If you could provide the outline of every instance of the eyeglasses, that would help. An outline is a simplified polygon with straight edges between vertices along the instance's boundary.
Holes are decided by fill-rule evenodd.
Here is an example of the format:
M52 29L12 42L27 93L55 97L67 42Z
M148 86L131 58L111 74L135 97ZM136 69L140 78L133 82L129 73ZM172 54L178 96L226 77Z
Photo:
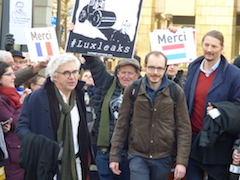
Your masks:
M2 75L11 76L15 76L15 73L13 72L9 73L6 73Z
M167 66L171 67L170 66L174 67L178 67L180 65L178 64L171 64Z
M79 75L79 71L77 70L75 70L71 72L69 71L60 72L56 71L58 73L62 74L67 78L71 77L71 75L75 76L75 77Z
M148 71L155 72L153 71L157 70L157 72L161 72L165 70L165 68L161 67L148 66L146 67L150 70Z
M20 61L14 59L14 63L17 64L25 64L26 62L26 60Z
M33 83L38 86L42 86L42 84L41 84Z

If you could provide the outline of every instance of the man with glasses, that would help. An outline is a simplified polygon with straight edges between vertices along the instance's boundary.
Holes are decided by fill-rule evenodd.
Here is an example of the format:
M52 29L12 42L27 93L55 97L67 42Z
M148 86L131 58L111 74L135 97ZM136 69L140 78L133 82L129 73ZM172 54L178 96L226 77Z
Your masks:
M21 69L15 71L15 74L16 78L14 84L15 82L15 87L19 87L20 86L28 80L34 76L41 70L46 67L49 61L50 60L46 58L46 60L44 61L42 61L34 65L31 65ZM3 61L7 63L13 67L15 63L12 54L9 52L4 50L0 50L0 61Z
M26 64L26 61L24 56L23 56L21 51L13 50L11 51L10 51L12 55L14 62L11 66L14 72L15 72L24 68ZM23 85L20 86L16 88L16 89L19 94L22 95L22 94L24 90L24 89Z
M11 50L12 57L13 55L14 62L13 66L12 64L13 71L16 71L24 68L26 64L26 61L24 56L23 56L21 51L13 50L12 52Z
M34 146L31 147L34 154L34 159L27 160L31 158L31 154L27 155L26 150L20 157L22 166L25 167L26 175L33 174L30 179L44 179L44 173L36 172L36 171L42 167L34 168L30 168L44 161L40 158L45 158L46 164L43 163L44 172L56 174L57 172L55 167L59 167L58 170L62 180L70 179L73 180L85 180L89 178L89 165L91 162L90 143L86 120L86 113L84 99L83 100L84 95L82 90L84 83L77 80L78 79L80 64L79 60L75 56L67 54L62 54L50 63L47 68L50 77L48 77L42 87L34 91L25 99L16 132L19 137L22 141L22 148L30 147L30 143L34 144L34 140L38 138L31 138L34 134L46 137L52 141L48 148L42 150L34 149ZM58 148L60 144L61 149L59 153L55 150L55 154L53 150L49 149L54 142L57 143ZM36 173L40 174L41 177L36 178ZM46 155L43 157L40 156L41 153ZM36 144L40 144L37 141ZM34 164L30 164L31 161Z
M134 103L133 114L131 110L131 103L130 94L133 93L130 85L125 88L123 99L119 112L118 120L115 128L110 155L110 167L115 174L120 174L119 165L122 150L128 138L128 145L130 176L132 180L167 180L172 165L176 157L176 166L174 174L174 179L180 179L184 177L186 172L186 167L188 163L188 157L190 152L191 136L191 128L184 92L182 88L175 83L178 96L175 109L173 100L170 94L169 82L165 73L167 62L166 56L160 52L154 51L146 55L145 60L146 75L143 78L136 99Z

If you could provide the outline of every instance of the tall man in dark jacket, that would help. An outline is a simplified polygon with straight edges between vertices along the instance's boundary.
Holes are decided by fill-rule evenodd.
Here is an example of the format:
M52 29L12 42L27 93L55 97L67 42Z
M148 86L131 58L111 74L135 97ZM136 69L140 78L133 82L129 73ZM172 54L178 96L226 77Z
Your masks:
M240 123L239 115L236 116L237 113L230 113L235 110L232 108L223 108L224 111L220 111L219 107L223 106L227 102L239 109L240 97L240 70L228 63L228 62L222 54L224 45L224 38L221 32L213 30L205 34L202 40L202 47L204 55L196 59L189 65L187 78L185 86L185 90L192 127L192 147L187 175L187 180L202 180L205 171L208 175L208 179L213 180L228 180L229 172L229 166L232 161L232 149L236 135L237 137L236 131L226 131L224 127L218 120L223 119L221 116L225 117L229 114L231 118L224 118L224 122L230 126L234 123L239 124L234 126L239 129ZM206 142L203 137L212 137L217 140L213 142L211 138ZM205 128L207 122L211 123L211 128ZM215 130L220 128L221 133L216 132ZM210 117L212 121L208 121ZM209 136L205 136L207 132Z
M132 93L130 85L124 90L123 101L119 112L119 116L114 133L110 155L110 167L115 174L121 174L121 170L119 170L119 163L123 148L128 139L129 164L131 177L132 180L166 180L176 156L176 166L174 174L174 180L180 179L185 176L191 142L191 127L189 117L187 113L187 106L183 89L179 85L175 84L178 96L175 107L174 102L170 94L170 84L165 73L167 62L166 56L160 52L154 51L146 55L145 62L146 74L142 81L137 97L134 103L133 115L131 109L131 103L130 94Z
M93 143L97 145L96 163L97 165L101 180L128 180L130 175L129 176L129 171L128 162L126 159L126 153L123 153L121 164L121 168L123 172L120 176L115 176L109 168L109 152L111 144L111 140L114 130L115 125L117 121L118 115L118 110L122 102L122 96L124 88L128 85L135 80L139 78L140 74L140 65L138 61L134 59L124 59L120 60L116 68L114 76L108 73L105 65L99 58L95 57L85 56L86 63L84 65L86 69L90 69L94 80L95 86L95 93L92 99L92 103L94 107L96 114L96 120L92 132L92 139Z
M64 54L58 57L49 64L48 68L50 77L47 78L43 86L29 95L25 100L23 106L16 132L20 139L28 138L28 133L34 133L38 135L42 135L53 141L57 141L61 147L59 155L59 162L61 179L64 180L68 179L75 180L85 180L89 179L89 166L91 158L90 155L90 143L86 120L86 112L82 89L84 84L83 82L78 81L80 62L74 55ZM58 162L53 162L54 166Z

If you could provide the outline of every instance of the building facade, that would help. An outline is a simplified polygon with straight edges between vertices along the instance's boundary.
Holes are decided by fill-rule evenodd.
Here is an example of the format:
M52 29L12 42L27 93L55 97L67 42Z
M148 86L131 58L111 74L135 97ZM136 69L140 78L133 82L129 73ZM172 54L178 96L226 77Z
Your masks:
M218 30L222 32L225 38L225 43L224 54L229 61L239 55L240 29L240 0L183 0L179 1L173 0L143 0L143 5L142 10L136 45L136 49L138 50L138 54L141 58L143 64L143 60L146 54L151 51L150 44L149 33L156 29L166 28L170 25L181 27L192 27L196 28L197 55L202 55L201 46L201 40L204 34L210 30ZM70 19L70 12L74 5L75 0L33 0L33 27L42 27L51 26L51 18L57 14L57 3L61 1L61 19L60 23L62 28L61 33L61 46L63 47L66 40L66 29L67 23ZM1 5L3 0L0 0L0 7ZM0 18L1 20L1 13Z
M223 53L229 61L235 58L239 53L240 31L240 0L217 0L219 1L211 0L183 0L179 1L171 0L144 0L140 23L136 48L137 48L140 56L144 58L145 54L150 51L149 34L153 29L157 29L166 28L170 24L181 27L187 27L187 26L196 28L197 55L199 56L202 55L201 44L201 40L205 33L211 30L218 30L222 32L224 36L225 40L225 47Z

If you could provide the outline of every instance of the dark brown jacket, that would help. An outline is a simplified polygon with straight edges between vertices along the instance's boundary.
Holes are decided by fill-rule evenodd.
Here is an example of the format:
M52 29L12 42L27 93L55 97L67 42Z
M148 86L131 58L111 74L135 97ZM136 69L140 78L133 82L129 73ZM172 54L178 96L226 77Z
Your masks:
M184 92L181 87L177 85L178 93L178 97L177 106L175 110L176 115L176 119L174 119L174 102L170 95L170 90L168 85L157 94L154 105L146 90L146 86L142 83L137 97L134 103L134 111L131 119L131 102L130 98L131 85L125 88L122 104L120 108L118 120L115 129L110 155L110 162L120 162L121 152L125 143L129 132L128 145L129 147L128 152L142 157L153 159L157 159L176 155L176 160L177 164L182 164L187 166L191 143L191 127L186 102Z

